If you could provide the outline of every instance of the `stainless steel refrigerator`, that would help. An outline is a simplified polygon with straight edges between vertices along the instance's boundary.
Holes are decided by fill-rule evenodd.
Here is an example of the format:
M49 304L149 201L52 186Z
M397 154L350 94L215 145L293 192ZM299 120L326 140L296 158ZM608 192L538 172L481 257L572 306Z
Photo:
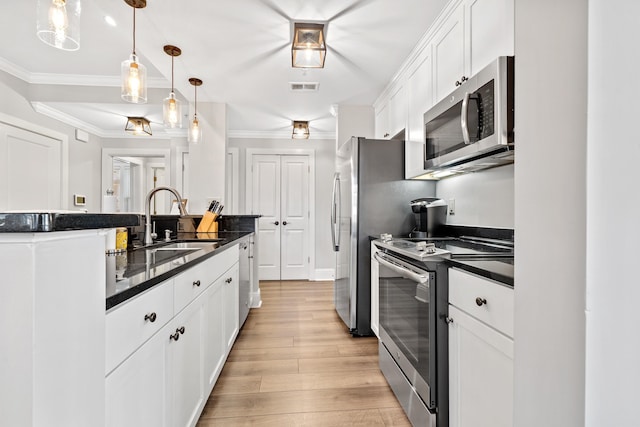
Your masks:
M334 176L331 221L333 247L336 254L336 262L334 288L334 301L337 312L354 336L371 335L370 321L371 317L370 280L370 237L378 237L382 233L390 233L396 236L408 235L415 223L409 201L423 197L435 196L435 186L432 182L415 180L404 180L404 140L375 140L353 137L338 149L336 157L336 171Z

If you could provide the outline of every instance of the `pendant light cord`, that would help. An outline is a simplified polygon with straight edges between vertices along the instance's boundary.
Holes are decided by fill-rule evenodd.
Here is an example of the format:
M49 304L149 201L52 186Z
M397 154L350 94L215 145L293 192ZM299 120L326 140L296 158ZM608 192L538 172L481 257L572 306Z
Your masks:
M171 58L172 64L172 74L171 85L172 83L171 89L171 93L174 93L174 57L172 54Z
M133 11L133 52L132 52L135 56L136 52L136 40L135 36L136 30L136 8L134 7L132 7Z

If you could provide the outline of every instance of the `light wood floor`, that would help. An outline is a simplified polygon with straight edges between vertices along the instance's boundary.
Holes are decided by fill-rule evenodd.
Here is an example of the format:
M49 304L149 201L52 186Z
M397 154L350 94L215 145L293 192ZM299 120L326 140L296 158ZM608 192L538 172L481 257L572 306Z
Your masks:
M377 337L352 338L334 310L332 282L271 281L260 283L263 306L252 310L235 344L197 425L198 427L219 426L368 426L411 426L378 367Z

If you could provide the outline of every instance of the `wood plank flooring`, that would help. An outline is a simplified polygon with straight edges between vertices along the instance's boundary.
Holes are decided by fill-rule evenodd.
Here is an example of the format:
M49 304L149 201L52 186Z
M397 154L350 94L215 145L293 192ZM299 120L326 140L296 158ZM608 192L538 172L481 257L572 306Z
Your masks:
M377 337L352 338L334 310L332 282L280 281L260 282L263 304L261 308L252 310L235 344L197 425L198 427L221 426L346 426L411 426L398 402L378 368Z

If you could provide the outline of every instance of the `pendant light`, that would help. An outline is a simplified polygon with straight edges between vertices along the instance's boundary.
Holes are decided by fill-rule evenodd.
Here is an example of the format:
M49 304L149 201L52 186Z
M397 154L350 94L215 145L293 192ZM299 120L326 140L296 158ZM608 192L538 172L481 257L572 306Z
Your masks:
M127 4L133 8L133 48L131 56L126 60L122 62L121 69L121 74L122 78L121 83L121 96L123 100L133 103L146 103L147 99L147 84L146 86L147 74L146 67L138 61L135 49L135 23L136 9L146 7L146 0L124 0Z
M201 79L195 78L190 78L189 81L194 87L195 96L194 107L194 117L190 124L188 135L188 141L194 144L196 144L200 142L202 136L202 132L197 117L197 87L203 84Z
M174 91L174 58L180 55L181 51L178 47L170 45L164 45L164 52L171 56L171 91L168 97L163 100L163 120L165 128L181 128L182 124L181 104L179 100L176 99Z
M62 50L73 51L78 50L80 46L80 21L81 5L80 0L38 0L37 5L37 37L45 43Z

